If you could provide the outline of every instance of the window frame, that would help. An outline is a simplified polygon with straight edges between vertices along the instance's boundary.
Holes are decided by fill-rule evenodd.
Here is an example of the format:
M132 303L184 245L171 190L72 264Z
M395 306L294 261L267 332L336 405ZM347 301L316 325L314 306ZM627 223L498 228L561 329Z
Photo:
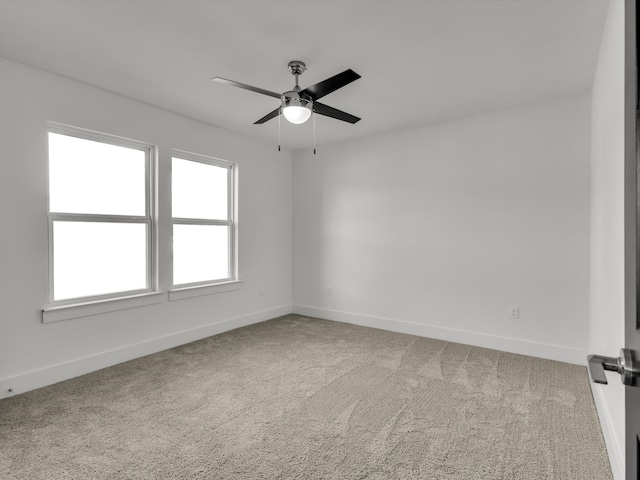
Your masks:
M47 204L48 226L48 304L51 309L58 307L81 305L139 296L158 292L157 263L157 202L155 201L156 183L157 146L148 143L94 131L53 122L47 122ZM130 215L94 214L76 213L52 212L50 206L50 189L49 133L57 134L143 151L145 155L145 215L138 216ZM95 223L99 222L112 223L137 224L141 223L146 224L146 287L142 289L128 290L104 294L94 295L57 300L54 299L54 267L54 224L56 222L82 222Z
M232 162L213 157L177 149L172 149L170 167L170 207L171 229L171 292L175 293L197 289L201 289L205 287L226 286L225 288L236 289L231 285L238 282L237 233L237 173L238 167L237 163ZM200 225L227 226L229 230L228 241L228 268L229 276L225 278L207 280L196 282L175 284L174 257L173 234L175 224L182 225ZM228 171L227 180L227 220L217 220L198 218L173 217L173 162L174 158L185 161L190 161L223 168Z

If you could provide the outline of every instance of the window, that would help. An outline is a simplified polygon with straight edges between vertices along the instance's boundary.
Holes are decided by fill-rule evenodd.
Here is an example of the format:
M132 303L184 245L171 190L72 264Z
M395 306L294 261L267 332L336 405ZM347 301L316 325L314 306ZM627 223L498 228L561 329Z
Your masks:
M65 305L149 292L154 289L153 228L151 195L152 161L155 151L151 145L65 126L50 125L48 137L49 143L49 300L52 305Z
M236 280L234 204L235 165L223 161L185 152L175 152L172 161L172 212L173 234L173 286L185 287L227 282Z

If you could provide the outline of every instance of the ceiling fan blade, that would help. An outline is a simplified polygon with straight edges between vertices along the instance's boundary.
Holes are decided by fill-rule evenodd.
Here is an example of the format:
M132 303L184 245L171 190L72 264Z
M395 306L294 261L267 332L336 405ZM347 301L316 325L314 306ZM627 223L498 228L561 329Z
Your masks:
M306 88L302 92L311 96L315 102L315 100L321 98L346 85L362 77L353 71L354 70L349 69L345 71L316 84Z
M229 85L244 89L265 95L273 97L280 99L281 98L281 94L256 87L238 82L226 79L219 77L215 77L210 80L219 83Z
M314 102L313 109L315 113L330 117L353 124L357 123L360 119L360 118L342 111L318 102Z
M280 111L280 107L278 107L278 108L269 113L254 123L255 124L262 124L273 118L277 117L279 115Z

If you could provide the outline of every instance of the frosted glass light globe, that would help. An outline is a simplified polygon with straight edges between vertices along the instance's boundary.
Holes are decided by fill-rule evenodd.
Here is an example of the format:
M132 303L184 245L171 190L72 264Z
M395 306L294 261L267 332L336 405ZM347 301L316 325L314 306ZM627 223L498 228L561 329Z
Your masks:
M307 121L310 117L312 112L309 108L301 106L288 106L283 109L283 114L288 121L294 124L301 124Z

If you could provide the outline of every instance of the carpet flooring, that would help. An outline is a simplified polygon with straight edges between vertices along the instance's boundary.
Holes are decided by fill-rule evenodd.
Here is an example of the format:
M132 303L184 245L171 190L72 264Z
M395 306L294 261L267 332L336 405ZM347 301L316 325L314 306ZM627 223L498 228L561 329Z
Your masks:
M612 477L585 367L295 315L291 315L218 335L0 401L0 479L243 479L351 479L355 480L438 479L608 480Z

